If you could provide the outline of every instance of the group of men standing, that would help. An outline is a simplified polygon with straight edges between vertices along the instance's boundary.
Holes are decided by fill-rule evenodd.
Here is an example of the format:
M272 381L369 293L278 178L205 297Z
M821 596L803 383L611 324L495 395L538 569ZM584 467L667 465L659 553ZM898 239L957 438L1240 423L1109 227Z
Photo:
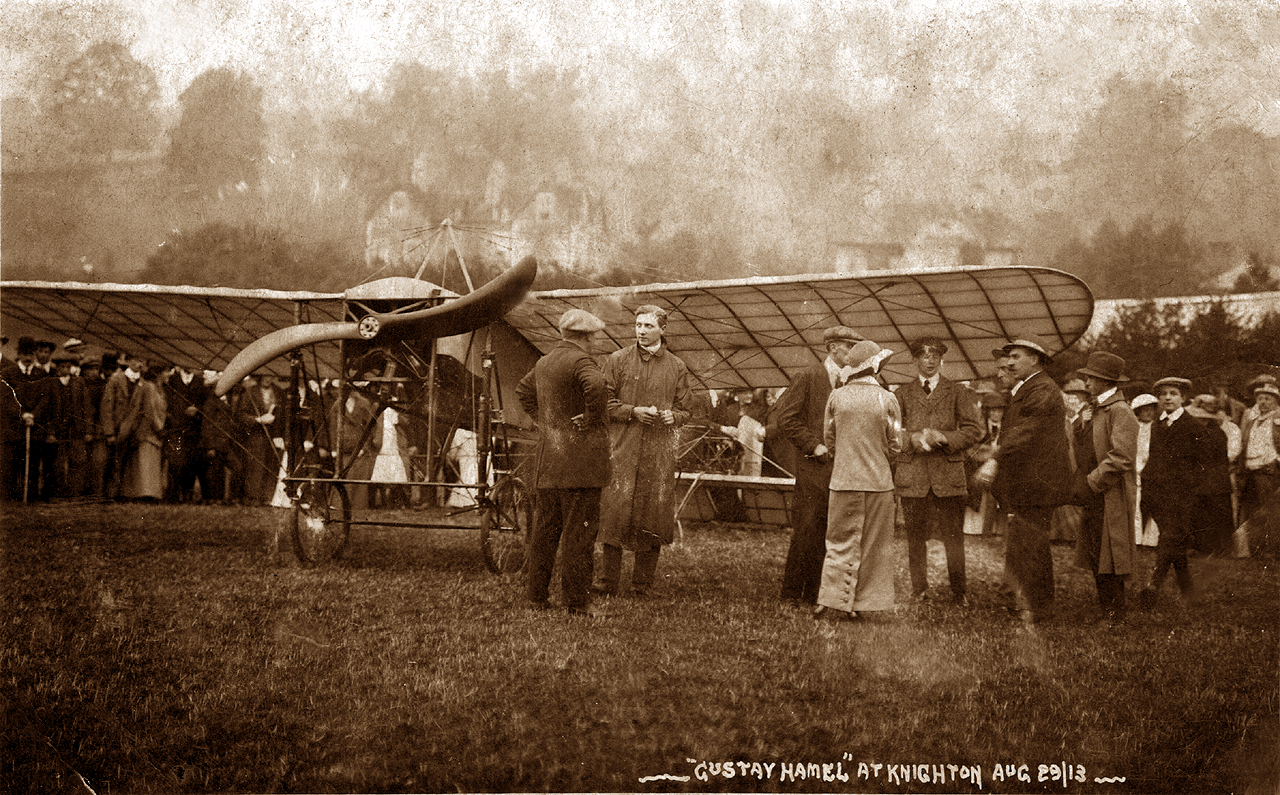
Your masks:
M532 484L535 491L534 527L529 540L527 598L534 609L548 609L550 583L558 548L561 553L561 586L565 607L574 615L602 616L590 606L592 592L611 596L619 593L624 548L635 553L631 581L634 594L643 596L654 586L661 548L674 540L676 496L675 472L680 428L689 421L692 402L688 368L665 344L666 311L646 304L635 311L636 342L597 362L593 339L606 326L600 319L582 310L569 310L559 319L561 342L539 361L516 388L521 405L537 424L539 430ZM604 548L600 581L593 586L594 550L598 540Z
M203 372L156 363L134 354L76 355L74 339L62 347L25 336L17 341L15 360L2 362L0 373L6 387L0 400L0 429L3 433L0 475L4 500L41 501L60 499L119 500L137 499L176 502L230 500L247 504L267 504L272 496L287 422L281 385L252 377L226 397L216 397Z
M1081 520L1076 540L1076 563L1094 575L1101 620L1115 625L1126 620L1126 584L1137 575L1135 516L1141 506L1162 528L1155 567L1139 598L1148 606L1171 569L1184 596L1193 591L1186 559L1196 500L1207 478L1204 423L1180 410L1191 383L1175 376L1155 382L1162 417L1152 430L1140 507L1137 486L1138 419L1120 388L1129 381L1122 357L1094 351L1079 373L1088 392L1089 411L1073 423L1068 418L1063 392L1046 371L1052 359L1044 342L1034 335L1019 337L992 352L1009 393L996 435L985 429L980 401L968 387L940 375L947 342L930 336L910 343L917 377L890 393L875 376L887 352L852 329L840 325L825 331L826 360L796 375L777 404L777 428L799 453L793 505L795 521L781 586L783 599L812 607L816 618L863 619L894 606L889 542L895 526L894 499L899 499L906 532L912 601L928 598L926 540L939 537L945 550L952 602L968 605L963 518L971 486L989 492L1006 518L1005 578L1015 609L1026 623L1040 623L1054 616L1055 586L1050 527L1053 512L1065 504L1080 506ZM970 463L981 448L984 464Z

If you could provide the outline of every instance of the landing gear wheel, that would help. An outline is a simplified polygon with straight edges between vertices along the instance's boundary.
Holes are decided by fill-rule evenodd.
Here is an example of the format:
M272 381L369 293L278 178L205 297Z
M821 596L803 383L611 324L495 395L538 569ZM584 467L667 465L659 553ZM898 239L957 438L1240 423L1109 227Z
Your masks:
M304 483L301 488L298 499L294 502L294 524L295 548L301 562L309 567L327 562L341 553L348 541L350 524L350 505L346 491L342 484L330 483Z
M525 563L527 539L531 528L533 511L533 494L518 477L507 477L498 481L486 496L481 525L482 535L482 550L486 564L491 571L497 574L515 574L522 570Z

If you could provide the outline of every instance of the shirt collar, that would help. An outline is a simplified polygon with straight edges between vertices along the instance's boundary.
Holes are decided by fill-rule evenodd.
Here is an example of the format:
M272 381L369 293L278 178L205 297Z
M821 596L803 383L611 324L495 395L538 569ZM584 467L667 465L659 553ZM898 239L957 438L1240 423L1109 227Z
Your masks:
M662 347L662 341L660 340L656 345L651 348L637 343L639 349L651 355L659 355Z
M1167 412L1161 413L1160 419L1163 423L1164 421L1171 422L1177 420L1184 412L1184 407L1180 407L1172 413Z
M1096 400L1098 405L1102 405L1112 396L1117 392L1117 387L1113 387L1098 396Z
M824 365L828 375L828 380L834 390L837 386L842 378L841 367L837 365L830 355L824 360Z
M937 388L940 380L940 372L938 372L929 378L919 377L919 380L922 385L927 384L930 390L931 391Z

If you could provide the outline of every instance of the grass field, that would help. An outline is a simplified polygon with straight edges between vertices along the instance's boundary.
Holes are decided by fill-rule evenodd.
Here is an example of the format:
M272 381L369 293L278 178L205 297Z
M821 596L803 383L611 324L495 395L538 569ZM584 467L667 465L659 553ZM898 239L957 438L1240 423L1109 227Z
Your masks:
M0 670L6 702L0 792L74 792L81 778L97 793L272 791L346 792L605 791L1276 793L1280 584L1274 567L1254 559L1193 561L1203 598L1185 607L1169 598L1113 630L1094 624L1092 579L1070 565L1071 547L1055 546L1060 619L1034 631L1021 627L997 602L1002 540L970 537L967 548L974 605L968 610L940 604L903 605L891 619L863 624L821 624L775 598L788 537L772 530L687 526L683 542L664 552L655 596L602 601L612 617L594 620L523 609L518 584L485 571L475 530L357 530L344 562L311 570L271 566L263 558L263 532L288 514L270 509L114 505L5 508L3 522L6 580ZM931 578L945 578L941 549L931 546ZM906 593L905 549L900 547L898 593Z

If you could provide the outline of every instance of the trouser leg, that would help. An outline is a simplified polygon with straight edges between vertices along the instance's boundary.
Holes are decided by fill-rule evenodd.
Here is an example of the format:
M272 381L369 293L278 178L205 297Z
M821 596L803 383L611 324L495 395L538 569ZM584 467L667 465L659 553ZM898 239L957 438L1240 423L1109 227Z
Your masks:
M958 600L966 595L967 583L963 528L965 501L963 497L956 496L935 499L935 521L942 539L947 561L950 586L954 597Z
M620 576L622 559L622 550L620 546L609 544L603 544L601 581L599 587L602 592L612 595L617 593Z
M781 589L782 599L793 599L810 604L816 603L821 582L827 524L829 492L825 486L819 488L807 482L797 482L793 501L795 522L785 565Z
M635 590L642 593L652 588L655 579L661 548L656 547L651 549L636 551L632 579L632 585Z
M903 498L902 503L907 537L908 563L913 597L922 594L928 589L927 572L927 543L930 515L928 497L922 498Z
M1051 613L1054 599L1053 563L1049 538L1049 523L1053 508L1041 506L1014 506L1009 524L1006 548L1006 565L1017 589L1020 603L1038 620L1046 617Z
M586 608L589 602L589 591L592 580L594 565L594 549L598 526L600 498L600 489L575 489L562 491L561 577L562 595L567 608Z
M533 528L528 545L526 584L526 596L530 602L544 603L548 600L549 588L563 525L560 496L562 492L552 489L536 489L535 494Z

